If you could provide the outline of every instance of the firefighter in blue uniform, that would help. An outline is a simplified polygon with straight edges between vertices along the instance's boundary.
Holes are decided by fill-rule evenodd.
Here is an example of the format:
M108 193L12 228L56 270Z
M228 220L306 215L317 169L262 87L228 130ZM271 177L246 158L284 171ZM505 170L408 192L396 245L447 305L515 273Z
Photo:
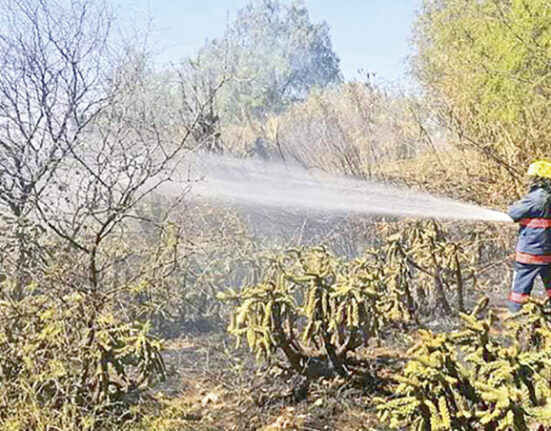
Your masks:
M540 160L531 164L527 174L531 177L530 193L509 207L508 214L516 222L520 224L518 240L515 257L512 287L508 303L509 310L513 312L519 311L530 295L535 279L540 276L544 284L547 295L551 299L551 162L544 160Z

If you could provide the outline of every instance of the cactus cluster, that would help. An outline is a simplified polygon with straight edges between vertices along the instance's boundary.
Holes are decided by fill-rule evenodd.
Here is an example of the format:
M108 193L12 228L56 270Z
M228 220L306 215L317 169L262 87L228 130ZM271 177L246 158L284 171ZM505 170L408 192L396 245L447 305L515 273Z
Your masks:
M430 307L442 306L444 311L453 312L448 298L452 292L458 299L456 310L463 310L463 290L466 283L476 281L476 270L467 260L462 245L449 239L442 226L434 222L416 222L398 234L388 231L382 247L369 249L361 256L354 259L337 258L324 246L289 250L265 256L260 264L262 274L257 283L243 286L238 290L229 289L219 295L219 299L234 303L228 332L236 337L238 345L245 339L251 351L260 358L271 359L274 352L281 350L295 371L308 375L312 374L349 376L351 372L350 354L367 345L370 339L377 339L389 327L417 321L418 315ZM311 368L320 361L325 366Z
M409 360L402 371L393 377L395 383L392 396L376 398L375 402L381 420L395 429L426 430L525 430L534 425L551 425L551 413L551 313L546 304L535 302L526 305L521 314L499 319L492 310L484 320L476 317L488 301L484 298L470 314L461 314L463 327L459 332L437 334L427 331L420 331L421 340L409 350Z
M306 249L295 249L267 258L264 280L256 285L245 287L239 292L229 290L220 297L225 300L237 299L238 303L232 314L228 331L236 337L238 346L242 338L246 339L249 348L259 356L268 360L278 348L283 352L294 370L308 376L326 376L339 375L345 377L349 375L351 365L347 354L367 344L372 337L377 337L391 318L404 318L407 311L403 309L402 304L388 288L382 273L373 270L373 263L369 258L346 261L336 258L324 246Z

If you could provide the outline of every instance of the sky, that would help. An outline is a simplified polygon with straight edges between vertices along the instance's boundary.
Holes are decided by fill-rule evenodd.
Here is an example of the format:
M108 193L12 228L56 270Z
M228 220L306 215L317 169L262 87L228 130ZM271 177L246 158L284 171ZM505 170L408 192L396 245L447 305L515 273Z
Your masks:
M374 73L377 81L390 82L405 79L407 67L405 58L412 52L408 41L416 14L420 7L421 0L304 0L310 15L310 22L317 23L324 21L329 25L334 50L340 59L341 69L346 79L359 78L358 69ZM159 65L170 62L177 62L181 59L193 54L207 41L221 36L228 23L236 16L237 10L247 4L249 0L118 0L116 4L118 15L127 20L127 24L140 31L149 30L149 43L156 54L156 60Z

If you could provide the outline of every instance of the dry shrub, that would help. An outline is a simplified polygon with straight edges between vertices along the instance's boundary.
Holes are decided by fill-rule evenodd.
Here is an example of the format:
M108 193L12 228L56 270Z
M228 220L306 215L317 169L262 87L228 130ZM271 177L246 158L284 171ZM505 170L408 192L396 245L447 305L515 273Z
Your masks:
M297 160L305 166L321 169L327 172L371 178L378 170L377 165L384 160L392 159L405 159L413 157L424 144L422 136L408 99L390 95L368 83L353 82L342 85L339 89L312 93L306 101L296 105L278 118L272 127L277 133L272 132L272 141L282 148L286 157Z
M483 155L473 150L463 149L455 147L443 152L423 152L413 159L389 161L380 165L380 176L387 181L398 183L443 196L451 197L503 210L506 206L522 193L523 189L522 185L517 185L511 182L507 170L490 163Z
M229 124L221 128L221 134L225 149L233 154L243 155L252 153L256 139L263 134L261 124L257 121L253 121L243 124Z
M293 162L312 168L320 169L333 174L343 174L370 178L377 173L379 163L386 160L413 158L421 149L426 148L428 131L419 125L424 123L422 111L412 98L390 93L369 83L349 82L335 89L313 91L305 101L296 103L279 115L272 115L264 121L250 118L239 124L225 124L221 131L225 149L232 153Z

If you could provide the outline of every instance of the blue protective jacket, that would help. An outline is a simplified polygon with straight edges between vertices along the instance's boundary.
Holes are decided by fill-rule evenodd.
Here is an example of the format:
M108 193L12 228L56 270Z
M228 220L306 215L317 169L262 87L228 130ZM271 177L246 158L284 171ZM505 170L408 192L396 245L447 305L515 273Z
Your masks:
M529 193L520 200L511 205L508 210L508 215L516 222L521 223L517 245L517 261L523 261L518 256L524 254L539 256L549 255L551 259L551 218L551 194L543 188L537 187L533 187ZM547 222L550 226L546 227ZM541 261L541 263L550 263Z

